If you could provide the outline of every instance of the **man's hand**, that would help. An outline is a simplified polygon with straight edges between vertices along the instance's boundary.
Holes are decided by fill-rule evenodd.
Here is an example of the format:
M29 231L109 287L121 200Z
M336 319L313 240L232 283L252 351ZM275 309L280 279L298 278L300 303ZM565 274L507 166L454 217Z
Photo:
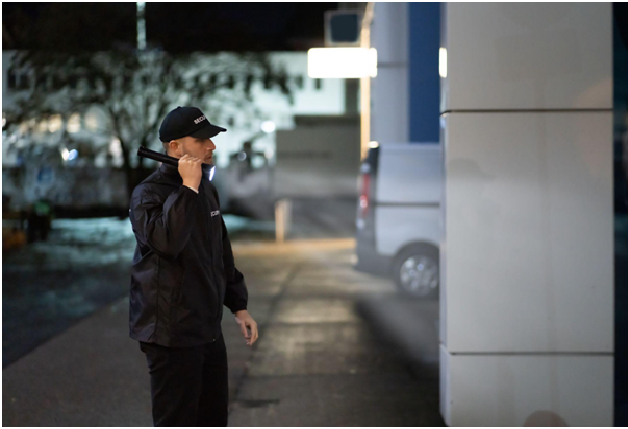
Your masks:
M183 181L183 185L192 187L198 189L201 182L202 172L202 160L188 155L183 155L178 162L178 171Z
M257 325L253 318L250 315L247 310L240 310L235 313L235 319L236 323L240 326L242 332L246 340L246 345L251 345L257 340L258 336L258 332Z

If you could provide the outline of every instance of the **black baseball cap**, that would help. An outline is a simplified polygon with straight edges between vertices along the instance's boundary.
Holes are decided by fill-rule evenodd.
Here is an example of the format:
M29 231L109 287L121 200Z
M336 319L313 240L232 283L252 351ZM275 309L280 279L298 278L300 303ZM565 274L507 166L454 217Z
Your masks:
M159 135L160 141L165 142L189 136L204 139L215 137L220 132L227 131L227 129L211 124L200 109L196 107L182 107L180 106L169 112L162 122L159 131Z

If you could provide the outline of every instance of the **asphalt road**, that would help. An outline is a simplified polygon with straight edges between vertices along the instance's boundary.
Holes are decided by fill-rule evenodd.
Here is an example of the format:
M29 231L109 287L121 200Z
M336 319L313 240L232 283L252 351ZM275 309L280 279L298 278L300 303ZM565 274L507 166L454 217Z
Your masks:
M420 345L411 352L394 346L394 336L386 334L398 329L381 327L389 314L414 314L407 301L400 299L391 282L352 270L353 240L309 240L278 245L273 243L235 243L236 266L245 274L250 294L249 310L260 325L260 341L248 348L228 311L222 323L230 360L230 426L440 426L443 422L438 413L438 370L433 366L433 352L437 344L434 320L436 303L424 303ZM128 338L128 302L126 296L114 299L92 313L87 311L62 331L3 368L3 426L151 426L149 378L145 359L136 342ZM68 290L53 299L53 309L65 296L71 302L72 288L90 287L100 290L103 284L116 284L112 262L86 270L84 275L58 279ZM110 296L95 294L76 308L95 306L108 300ZM128 278L121 269L120 278L125 292ZM103 281L101 287L89 286L89 282ZM47 261L48 269L63 262ZM28 258L20 263L27 267Z

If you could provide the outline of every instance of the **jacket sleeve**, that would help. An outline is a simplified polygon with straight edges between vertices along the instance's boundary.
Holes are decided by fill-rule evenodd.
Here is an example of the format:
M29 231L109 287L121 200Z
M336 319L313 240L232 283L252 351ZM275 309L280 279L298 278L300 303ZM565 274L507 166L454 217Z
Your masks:
M221 215L222 227L223 255L223 261L225 269L227 282L224 304L234 313L240 310L247 309L248 297L248 293L243 274L235 268L234 259L230 242L224 220Z
M139 241L161 256L174 259L182 251L190 236L194 223L194 216L199 196L192 190L182 185L178 190L170 194L165 201L159 195L140 185L135 189L131 198L131 210L130 217L134 232Z

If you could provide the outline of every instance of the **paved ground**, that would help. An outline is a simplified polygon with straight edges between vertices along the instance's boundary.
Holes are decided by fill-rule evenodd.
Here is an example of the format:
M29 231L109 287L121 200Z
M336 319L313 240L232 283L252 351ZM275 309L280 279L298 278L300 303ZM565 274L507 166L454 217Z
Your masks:
M37 242L19 250L5 252L3 263L3 368L45 341L62 332L80 320L94 313L97 309L127 295L130 275L130 264L135 246L135 241L128 219L108 218L74 219L54 219L49 239L45 242ZM338 214L344 212L350 202L343 202L344 206L337 202L325 204L323 210L313 210L311 205L304 208L302 203L297 202L293 227L289 234L290 238L305 238L336 237L340 235L353 236L349 221ZM225 219L232 240L258 240L274 241L274 222L227 215ZM341 227L333 228L333 219L345 221L335 223Z
M130 268L135 242L128 219L108 218L91 219L59 219L53 221L53 229L48 241L34 243L16 251L6 252L3 257L3 368L45 341L62 332L80 320L92 314L101 307L127 295L130 276Z
M400 298L389 281L352 270L353 240L309 241L278 245L267 243L234 244L237 266L246 276L250 293L250 311L260 325L260 340L252 347L246 346L231 316L227 313L223 324L229 355L231 392L230 426L439 426L443 424L438 412L438 373L434 364L436 303L412 303ZM126 297L107 305L3 369L3 426L151 426L149 383L145 360L136 343L127 337L128 306ZM419 326L420 336L408 359L403 349L391 346L397 333ZM404 314L418 316L407 321Z

